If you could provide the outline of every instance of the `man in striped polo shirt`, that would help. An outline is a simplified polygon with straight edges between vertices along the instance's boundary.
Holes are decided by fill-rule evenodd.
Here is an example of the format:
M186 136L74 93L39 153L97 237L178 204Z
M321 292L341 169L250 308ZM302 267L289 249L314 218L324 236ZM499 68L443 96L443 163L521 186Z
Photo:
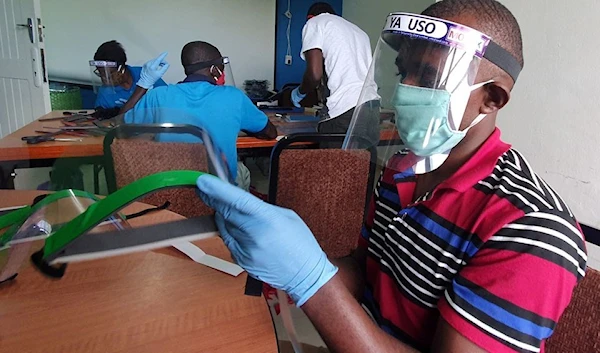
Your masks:
M304 223L292 212L268 205L210 177L200 177L198 184L204 202L216 208L219 229L235 260L252 275L288 293L309 317L331 350L338 352L543 352L545 343L571 299L573 289L585 274L586 258L584 237L570 209L555 191L534 173L526 159L502 140L496 125L497 114L507 103L524 61L519 25L509 10L495 0L444 0L432 5L420 15L393 13L388 16L363 93L376 88L383 106L395 110L395 126L407 149L390 157L382 171L354 257L330 262ZM382 143L372 140L365 125L372 113L359 105L345 143L345 148L362 148Z

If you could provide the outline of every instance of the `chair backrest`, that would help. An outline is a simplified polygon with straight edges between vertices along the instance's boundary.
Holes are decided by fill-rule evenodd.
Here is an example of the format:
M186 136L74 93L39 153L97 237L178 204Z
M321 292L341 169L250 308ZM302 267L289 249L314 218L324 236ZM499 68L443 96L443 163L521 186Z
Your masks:
M164 171L175 170L185 170L208 171L208 158L205 146L200 143L181 143L159 142L142 137L135 137L135 124L124 128L118 127L105 138L105 154L108 160L106 164L107 182L109 186L109 191L112 192L143 177ZM213 210L204 204L193 189L177 188L179 189L162 190L147 196L139 201L161 207L166 201L170 202L169 210L189 218L194 217L213 214ZM159 125L154 129L141 130L145 133L153 132L157 133L161 131ZM171 131L164 130L165 133L184 133Z
M344 135L306 134L295 134L280 142L275 148L272 155L269 197L270 202L294 210L305 221L326 253L332 258L346 257L355 249L363 222L367 195L372 191L368 185L372 185L372 172L371 167L372 151L363 150L347 151L339 149L285 149L295 142L337 142L343 140Z
M571 302L563 314L558 323L553 334L546 343L545 353L588 352L600 352L600 272L592 269L588 269L584 278L575 288Z

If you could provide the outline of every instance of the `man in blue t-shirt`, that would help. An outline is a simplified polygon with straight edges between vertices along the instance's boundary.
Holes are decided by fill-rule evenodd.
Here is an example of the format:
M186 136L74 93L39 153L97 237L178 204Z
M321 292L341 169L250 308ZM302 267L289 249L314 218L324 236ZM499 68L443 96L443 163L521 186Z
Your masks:
M126 103L135 91L136 84L140 79L142 68L126 65L127 57L124 49L119 42L113 40L104 43L98 48L94 56L94 61L102 61L117 62L117 67L110 69L115 72L111 74L112 82L112 86L102 86L98 89L95 107L99 107L107 109L112 108L120 108ZM154 87L163 86L167 85L161 78L154 83Z
M224 85L225 80L223 58L218 49L209 43L198 41L185 44L181 54L181 61L187 76L181 83L156 88L150 91L139 85L130 100L122 110L126 112L124 116L124 123L147 124L160 124L164 123L196 125L208 132L213 142L226 157L230 173L235 177L239 186L245 189L249 189L249 175L242 177L248 173L244 165L237 162L237 152L236 143L238 135L241 131L258 138L273 139L277 137L277 131L266 115L255 106L245 93L235 87ZM161 68L167 65L163 55L144 65L144 76L158 78L164 73ZM168 135L160 141L197 142L197 138L186 135ZM153 74L154 69L161 72Z

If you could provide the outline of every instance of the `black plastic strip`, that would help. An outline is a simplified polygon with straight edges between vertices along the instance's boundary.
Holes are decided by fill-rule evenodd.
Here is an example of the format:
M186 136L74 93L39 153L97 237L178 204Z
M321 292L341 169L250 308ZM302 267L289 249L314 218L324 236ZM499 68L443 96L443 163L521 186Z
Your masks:
M522 66L513 55L496 43L491 41L488 46L483 57L488 60L509 74L513 79L516 82L522 69Z
M204 216L179 221L159 224L151 226L99 233L91 234L87 233L77 238L61 251L57 252L47 256L46 260L50 263L57 259L67 257L113 251L151 244L168 240L175 240L180 237L217 232L216 226L213 216Z
M252 296L260 297L262 295L263 289L263 282L248 275L245 288L245 295Z
M66 271L67 264L61 264L57 266L53 266L48 263L43 257L44 253L44 248L35 253L31 255L30 259L33 265L42 273L48 277L55 279L59 279L63 277Z
M581 227L584 234L585 238L586 241L598 246L600 246L600 230L597 229L583 224L581 224Z

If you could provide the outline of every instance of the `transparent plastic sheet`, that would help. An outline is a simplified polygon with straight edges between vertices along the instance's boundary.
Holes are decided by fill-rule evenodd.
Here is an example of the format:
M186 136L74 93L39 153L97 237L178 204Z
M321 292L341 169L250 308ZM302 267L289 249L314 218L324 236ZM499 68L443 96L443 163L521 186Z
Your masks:
M116 208L88 228L75 226L74 222L89 221L91 215L97 215L98 205L106 200L93 195L96 187L92 188L89 182L94 178L100 185L101 193L110 194L128 186L145 177L166 171L183 171L187 178L183 184L177 178L159 179L153 184L142 184L134 189L150 188L143 196L152 196L168 190L176 192L172 199L174 204L183 199L187 207L196 211L204 207L199 214L183 214L188 217L214 214L212 210L202 203L195 191L195 182L201 172L215 175L228 182L234 182L229 169L228 158L213 142L208 131L197 126L181 126L174 124L151 125L152 130L139 131L140 125L126 124L130 131L126 133L118 128L110 132L115 143L106 145L103 156L89 156L90 147L94 144L101 146L106 136L84 137L85 144L67 143L63 155L56 157L51 173L51 187L62 186L32 207L0 214L0 283L16 274L32 253L41 248L50 249L49 244L61 242L49 241L58 234L57 240L67 233L66 237L126 230L130 228L125 219ZM124 182L113 190L109 190L110 180L116 181L114 170L115 162L119 163L121 174L117 176ZM39 148L46 150L42 144L29 145L24 142L33 160ZM187 122L194 122L190 116L171 110L164 116L176 116ZM121 145L119 162L110 158L114 147ZM75 127L96 126L85 118ZM64 120L43 123L68 126ZM164 204L148 204L147 210L151 211ZM94 167L94 174L90 174L92 165L102 166L100 174ZM124 207L137 199L121 200ZM185 197L178 197L177 192L186 192ZM168 210L180 213L169 205ZM131 192L123 197L133 197ZM51 141L44 144L56 144ZM85 187L86 191L78 191Z
M114 92L115 87L123 83L124 76L126 71L126 66L112 61L91 60L89 61L90 77L90 82L97 94L99 86Z
M68 190L73 196L57 200L42 207L28 217L14 235L9 244L14 244L38 240L47 238L51 234L57 231L67 223L84 212L90 206L98 200L96 197L86 197L76 196L72 190ZM123 216L119 215L111 218L94 228L92 232L100 232L114 230L121 230L129 227Z
M483 53L490 40L487 36L472 29L450 22L413 14L394 13L389 15L374 53L374 57L344 144L344 149L365 148L378 145L378 163L381 168L393 154L405 147L412 156L407 161L406 169L412 167L416 174L429 172L440 166L448 156L450 150L437 143L441 135L449 131L460 131L464 115ZM384 126L388 135L397 136L402 142L394 138L381 139L380 126ZM380 105L374 109L369 103L376 92ZM382 113L389 118L380 125L377 119ZM423 129L414 129L421 125Z
M231 63L229 57L223 57L223 71L225 75L225 85L228 86L236 87L236 84L232 69Z
M85 212L87 208L98 200L96 196L84 192L72 190L67 190L49 195L31 207L22 210L28 213L20 212L25 216L8 227L0 235L0 283L16 275L21 267L32 253L33 243L40 243L52 234L60 229L71 220ZM89 233L96 233L130 228L123 215L116 214L92 229Z
M144 176L167 170L195 170L205 172L216 176L228 182L233 183L235 178L232 169L237 161L235 153L229 153L213 142L209 128L202 128L203 122L197 117L178 109L161 108L148 110L137 110L131 118L133 122L150 120L163 121L170 121L160 124L131 124L125 123L118 127L105 138L105 154L111 161L106 172L110 184L113 176L117 185L108 185L111 192ZM233 163L228 162L233 159Z

